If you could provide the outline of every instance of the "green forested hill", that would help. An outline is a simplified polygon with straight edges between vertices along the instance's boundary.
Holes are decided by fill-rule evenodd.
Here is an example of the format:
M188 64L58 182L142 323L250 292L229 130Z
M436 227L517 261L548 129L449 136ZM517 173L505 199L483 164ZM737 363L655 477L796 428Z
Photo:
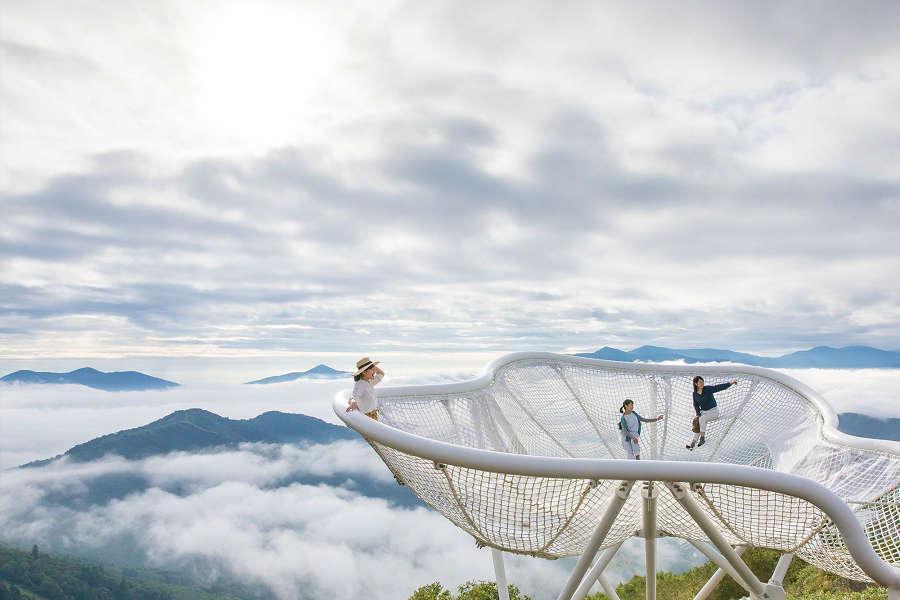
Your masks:
M38 551L36 545L30 553L0 545L0 600L26 598L57 600L210 600L267 599L271 597L267 590L236 589L237 585L225 585L208 589L203 589L186 584L182 575L144 570L119 570L68 557L53 556Z
M107 455L114 455L133 460L180 451L195 451L219 447L234 447L245 442L290 443L329 443L340 440L358 439L357 435L347 427L334 425L311 416L273 411L264 413L252 419L238 420L229 419L208 411L194 408L174 412L158 420L143 426L106 435L72 447L64 455L73 461L80 462L95 460ZM44 466L59 458L30 462L25 467Z

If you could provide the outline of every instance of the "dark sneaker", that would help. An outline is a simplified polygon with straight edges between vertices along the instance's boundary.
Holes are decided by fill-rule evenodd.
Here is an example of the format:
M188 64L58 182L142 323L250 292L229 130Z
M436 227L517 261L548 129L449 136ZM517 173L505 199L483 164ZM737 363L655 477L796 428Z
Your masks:
M705 443L705 437L703 436L701 436L697 444L697 447L703 446Z
M695 444L696 443L692 442L684 447L688 450L693 450L695 446Z

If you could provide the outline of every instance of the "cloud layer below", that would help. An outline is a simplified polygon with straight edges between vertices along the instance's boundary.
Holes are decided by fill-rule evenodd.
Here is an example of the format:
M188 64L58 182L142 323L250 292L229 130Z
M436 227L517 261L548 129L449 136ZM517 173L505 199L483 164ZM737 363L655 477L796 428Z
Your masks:
M0 527L4 540L55 551L111 555L167 569L188 569L205 581L224 576L267 587L281 598L312 597L352 598L364 593L375 599L403 599L420 586L439 579L445 586L492 577L488 552L476 548L471 539L440 516L425 509L398 507L384 500L361 496L354 478L367 478L392 485L392 476L365 443L352 441L306 448L256 444L213 454L177 454L134 461L112 458L85 464L61 462L44 468L5 471L0 481ZM213 389L191 388L166 392L104 393L69 387L17 387L4 390L0 412L0 451L5 467L62 452L73 444L114 430L141 425L178 409L196 405L238 419L275 409L302 412L333 420L329 397L345 383L308 382L275 386L221 386ZM838 412L852 411L883 417L900 417L896 400L900 370L795 370L786 372L821 392ZM511 581L538 599L554 598L572 566L571 560L550 561L510 556L507 563ZM89 498L93 483L103 478L139 478L148 488L105 504L77 503L78 498ZM637 538L625 545L611 566L612 579L624 579L641 570L643 546ZM702 561L694 551L677 542L663 540L659 551L661 569L682 569ZM340 486L297 483L305 477L334 477L347 480Z
M352 598L362 596L387 600L408 597L414 589L436 580L454 587L468 580L492 578L489 553L477 549L470 538L439 515L423 508L400 508L380 499L361 496L353 490L352 477L360 475L393 481L391 475L365 444L356 441L304 448L256 444L217 454L176 454L137 461L110 459L84 464L59 463L52 466L5 473L0 486L0 524L4 539L27 546L36 543L48 551L87 554L155 567L191 571L203 582L225 577L249 585L262 585L281 598ZM555 562L509 556L507 560L510 579L536 598L552 598L572 565L566 560ZM111 475L140 477L150 483L149 489L102 505L69 507L49 498L86 496L94 480ZM641 545L629 542L609 572L616 579L630 577L638 568ZM676 543L666 542L660 551L660 561L671 569L698 563L698 556ZM335 475L347 475L347 488L283 482L301 475Z

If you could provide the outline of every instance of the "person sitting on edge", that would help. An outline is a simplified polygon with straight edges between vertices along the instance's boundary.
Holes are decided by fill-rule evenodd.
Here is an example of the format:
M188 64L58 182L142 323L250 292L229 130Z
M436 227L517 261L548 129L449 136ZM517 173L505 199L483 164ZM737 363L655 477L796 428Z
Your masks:
M355 383L350 402L346 411L359 410L374 420L378 420L378 404L377 395L374 386L380 382L384 376L383 370L377 366L381 361L372 361L366 356L356 362L357 369L354 375Z
M699 432L695 432L692 441L684 447L689 450L693 450L695 446L699 448L705 444L705 431L708 423L719 419L718 409L714 394L737 384L737 380L717 385L705 386L702 376L694 376L693 381L693 406L699 422Z
M640 455L639 436L641 432L641 422L655 422L663 419L663 414L659 415L655 418L649 419L643 417L633 410L633 401L627 398L620 408L621 418L620 416L619 428L621 432L622 443L629 459L640 459Z

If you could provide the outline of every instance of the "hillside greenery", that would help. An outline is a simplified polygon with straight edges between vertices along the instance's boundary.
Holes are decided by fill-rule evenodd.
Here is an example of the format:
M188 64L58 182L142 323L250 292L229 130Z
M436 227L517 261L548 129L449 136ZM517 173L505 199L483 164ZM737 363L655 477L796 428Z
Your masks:
M102 566L76 558L53 556L40 552L36 545L28 552L0 545L0 599L77 600L229 600L247 599L268 600L272 596L267 590L234 583L220 583L208 589L191 585L185 575L141 569L121 569ZM785 578L785 589L789 598L800 600L887 600L887 590L834 576L795 558ZM714 564L708 563L679 574L660 572L657 576L657 597L669 600L691 600L716 569ZM451 591L436 582L420 587L408 600L495 600L499 597L494 582L470 581ZM776 551L752 548L742 558L761 580L765 581L774 568L778 555ZM643 600L645 596L645 579L641 576L636 576L616 587L621 600ZM726 576L712 595L711 600L732 600L745 597L747 593ZM509 593L511 600L533 600L530 596L510 584ZM587 600L603 600L607 597L600 592L587 596Z
M0 599L93 600L235 600L241 598L270 598L268 593L252 593L237 586L225 585L204 589L186 583L186 576L147 570L128 569L120 570L69 557L52 556L42 552L35 546L28 552L0 545Z
M415 591L409 600L498 600L497 585L493 582L470 581L460 586L455 595L443 588L441 584L437 582L424 586ZM508 589L510 600L532 600L530 596L523 594L515 585L509 585Z
M832 575L795 557L785 577L785 588L788 598L796 600L887 600L886 588L871 586ZM666 600L691 600L717 569L713 563L707 563L679 574L660 571L657 575L657 597ZM460 587L455 595L437 583L426 585L415 591L409 600L498 600L496 584L484 582L469 582ZM744 553L743 558L759 579L766 582L774 569L780 553L773 550L754 548ZM621 600L645 600L645 577L635 576L629 580L620 584L616 589ZM727 575L709 598L713 600L733 600L746 597L747 593ZM514 586L509 586L511 600L530 600L530 597L521 592ZM586 600L605 600L608 596L600 592L586 596Z

